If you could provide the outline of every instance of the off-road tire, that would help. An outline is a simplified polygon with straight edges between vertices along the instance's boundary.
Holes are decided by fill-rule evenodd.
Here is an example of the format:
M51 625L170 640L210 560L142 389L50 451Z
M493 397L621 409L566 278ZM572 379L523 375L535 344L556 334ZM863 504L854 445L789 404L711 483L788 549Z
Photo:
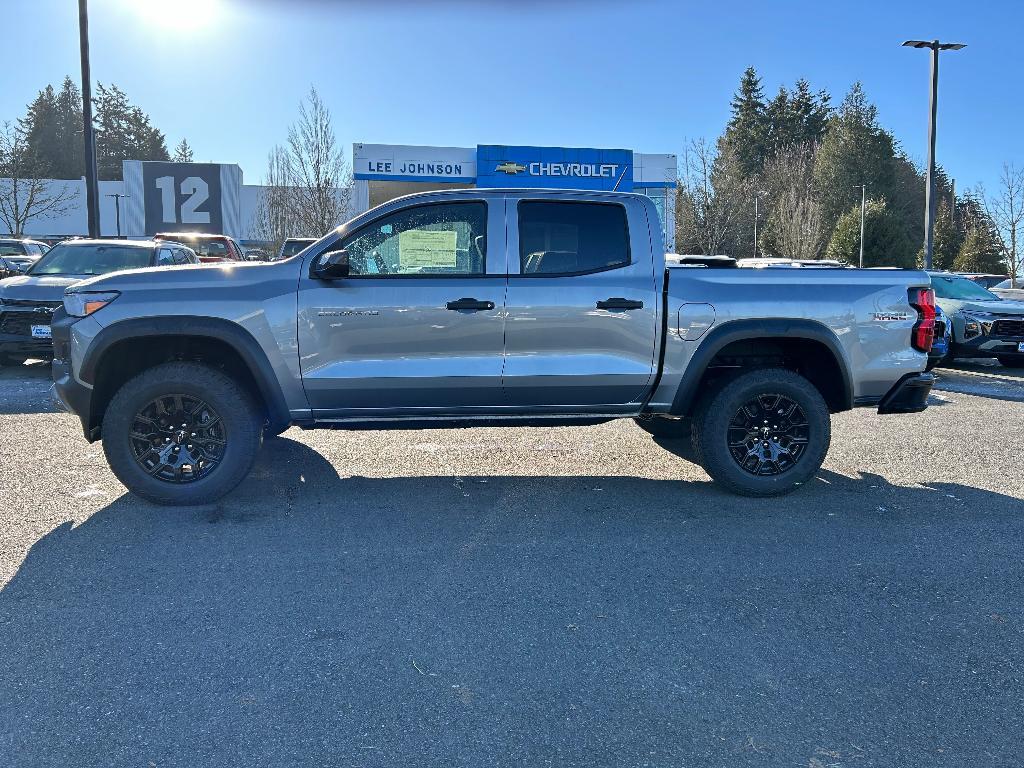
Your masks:
M157 504L177 506L198 505L214 502L236 488L249 473L261 446L264 422L261 411L245 388L225 373L205 365L189 362L170 362L151 368L124 383L109 402L102 423L102 440L105 456L115 475L132 493ZM137 459L129 436L137 414L156 398L178 394L200 399L210 405L224 423L225 443L220 461L208 474L190 482L176 483L150 476Z
M739 374L721 386L717 392L709 393L699 402L693 420L693 444L696 459L715 482L732 492L745 496L770 497L789 493L813 478L822 465L830 444L831 430L829 410L821 394L807 379L787 369L772 368L754 370ZM745 403L764 397L780 396L797 405L805 419L807 437L806 444L792 465L777 474L756 475L742 467L729 449L729 430L735 419L742 418L740 412Z
M1004 355L997 358L1002 365L1009 368L1024 368L1024 355Z

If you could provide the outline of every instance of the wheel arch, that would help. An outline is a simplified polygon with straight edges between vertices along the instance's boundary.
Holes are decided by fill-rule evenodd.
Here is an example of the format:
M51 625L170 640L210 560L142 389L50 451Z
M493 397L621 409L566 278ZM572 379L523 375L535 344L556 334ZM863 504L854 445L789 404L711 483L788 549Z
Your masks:
M822 323L811 320L776 319L730 321L712 329L699 344L688 362L670 410L673 415L687 416L692 414L703 384L710 382L714 376L736 368L778 367L779 358L787 361L786 367L801 373L818 388L833 413L852 409L854 388L851 370L840 341L833 331Z
M253 394L265 408L268 432L275 435L290 425L291 419L284 395L267 355L251 333L236 323L222 318L186 316L169 316L123 320L104 328L89 346L79 369L80 379L93 387L87 432L93 438L98 435L105 410L117 388L134 375L161 362L174 359L198 359L225 369Z

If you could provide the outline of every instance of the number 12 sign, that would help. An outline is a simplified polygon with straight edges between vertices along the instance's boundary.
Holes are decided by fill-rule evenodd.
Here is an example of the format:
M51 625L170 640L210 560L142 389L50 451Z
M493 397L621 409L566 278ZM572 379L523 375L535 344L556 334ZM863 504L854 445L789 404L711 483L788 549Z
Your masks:
M217 164L146 162L142 164L142 182L144 197L145 233L151 235L163 231L195 231L217 233L223 232L221 176L221 166Z

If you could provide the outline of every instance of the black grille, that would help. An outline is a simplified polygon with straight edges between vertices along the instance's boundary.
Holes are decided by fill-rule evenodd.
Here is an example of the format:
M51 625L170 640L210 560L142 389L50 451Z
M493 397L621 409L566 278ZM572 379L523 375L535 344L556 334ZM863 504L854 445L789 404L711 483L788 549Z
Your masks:
M994 322L992 329L992 335L1024 338L1024 319L1018 320L1012 320L1004 319Z
M935 322L935 329L934 333L936 338L941 338L945 335L946 327L946 322L938 318Z
M31 325L48 325L52 318L52 312L38 312L17 311L0 313L0 333L27 336L31 336ZM44 306L40 302L37 306Z

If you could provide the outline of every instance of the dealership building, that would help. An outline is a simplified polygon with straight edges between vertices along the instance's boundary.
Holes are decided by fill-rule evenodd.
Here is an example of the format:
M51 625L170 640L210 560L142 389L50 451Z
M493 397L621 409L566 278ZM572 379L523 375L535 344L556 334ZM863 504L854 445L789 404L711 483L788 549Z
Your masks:
M633 192L645 194L655 202L669 251L674 243L674 217L676 186L676 155L666 154L642 154L626 149L612 149L486 145L468 148L356 143L352 151L354 186L351 214L358 214L393 198L424 191L459 188L535 188ZM121 180L100 182L100 220L102 236L147 237L159 232L198 231L228 234L250 245L259 241L255 226L264 188L244 183L241 168L236 164L124 160ZM28 237L60 237L84 234L88 231L84 180L50 180L47 185L70 196L59 215L31 220L25 230Z

